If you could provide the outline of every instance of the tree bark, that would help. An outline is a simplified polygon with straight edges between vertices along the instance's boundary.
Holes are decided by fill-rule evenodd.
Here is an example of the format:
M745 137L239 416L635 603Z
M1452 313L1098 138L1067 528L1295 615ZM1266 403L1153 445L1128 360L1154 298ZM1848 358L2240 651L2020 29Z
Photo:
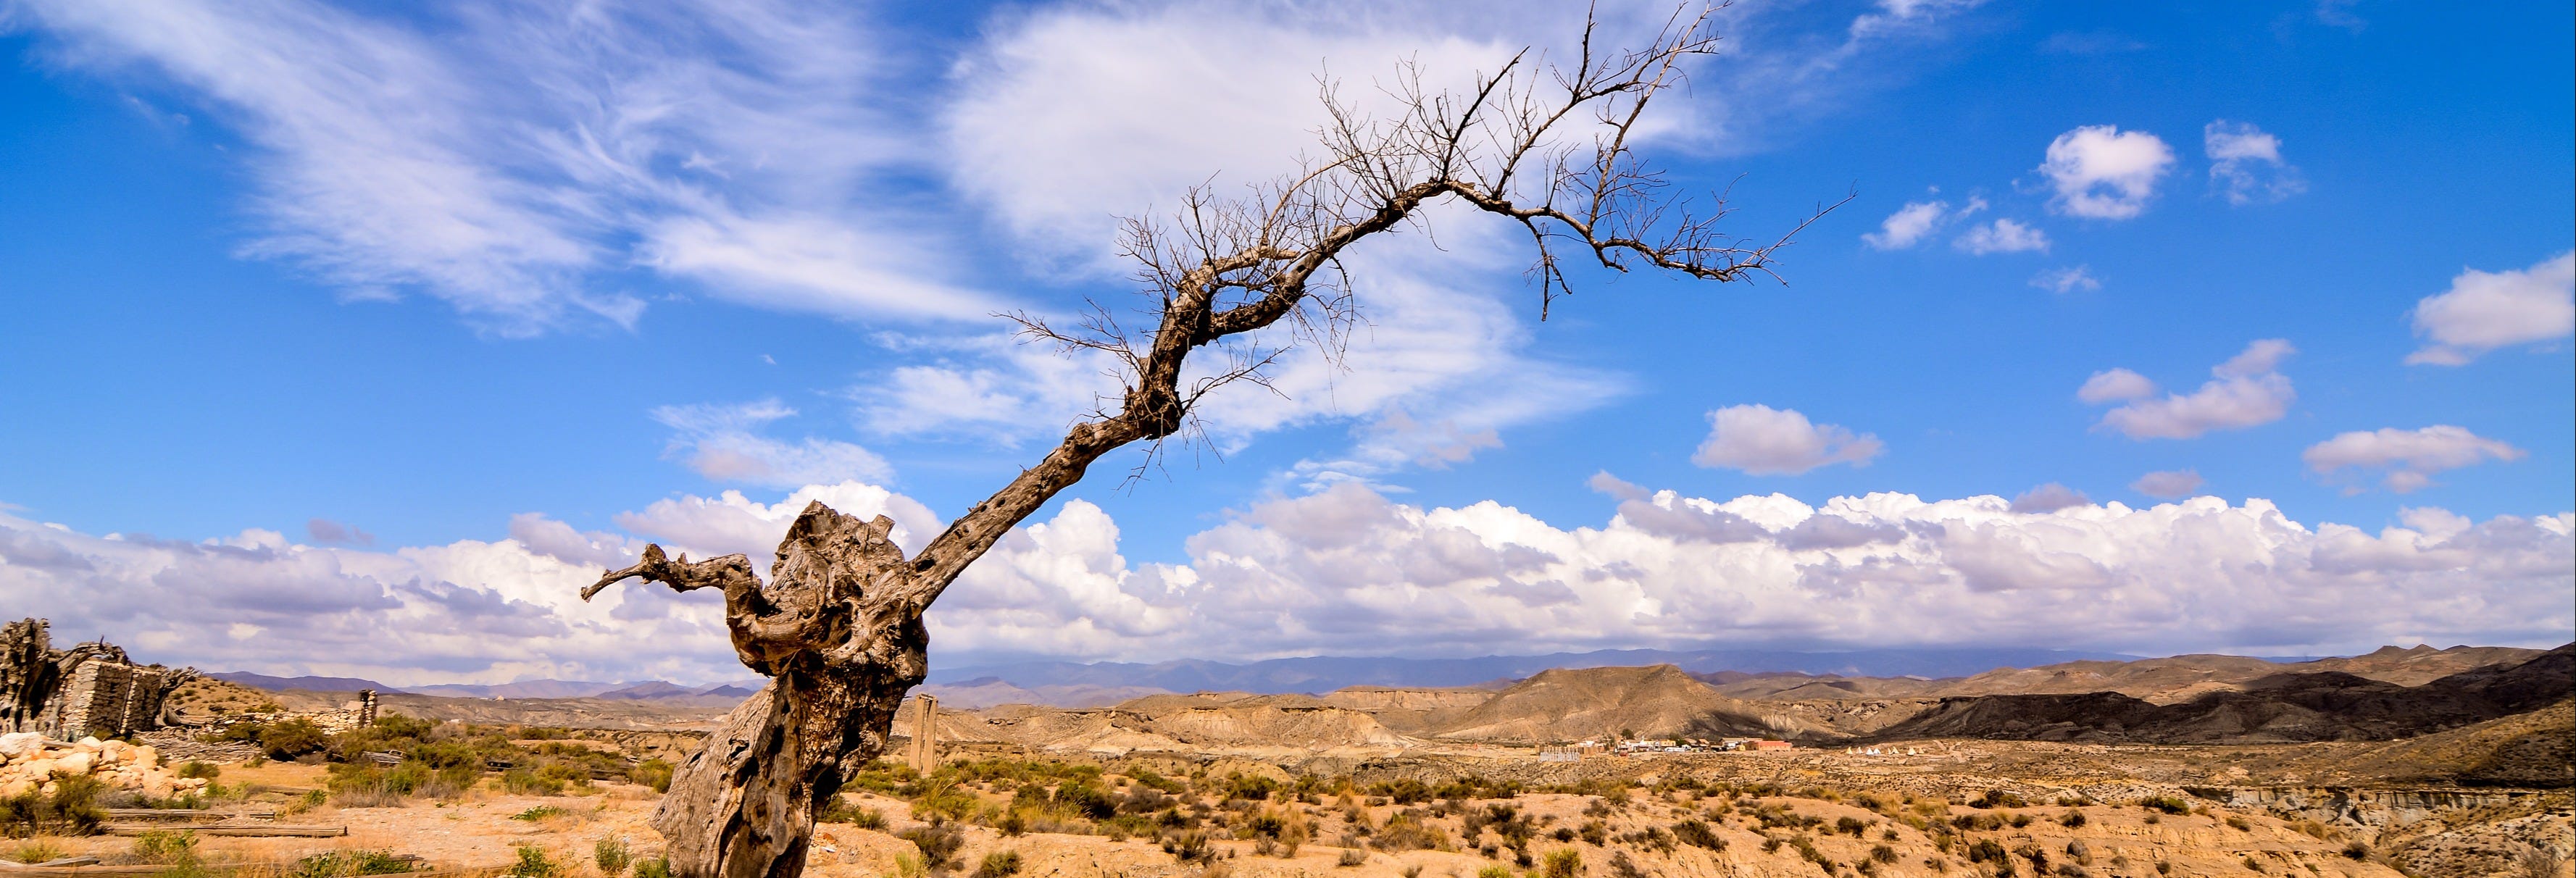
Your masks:
M903 697L925 677L927 637L915 572L888 536L894 523L883 516L866 522L815 502L802 511L782 543L767 587L752 576L747 558L737 554L700 562L667 559L656 545L635 566L606 573L583 597L625 578L639 577L683 591L712 587L724 591L731 638L743 663L773 678L768 687L735 709L706 744L679 767L651 823L664 835L673 873L688 878L794 878L803 872L808 837L817 814L849 778L886 750L890 725Z

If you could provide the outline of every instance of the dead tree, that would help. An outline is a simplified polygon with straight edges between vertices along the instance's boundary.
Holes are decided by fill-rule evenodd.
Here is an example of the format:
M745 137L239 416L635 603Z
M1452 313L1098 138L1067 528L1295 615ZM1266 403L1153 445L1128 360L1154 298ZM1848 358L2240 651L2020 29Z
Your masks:
M1567 259L1624 272L1638 265L1721 282L1770 274L1769 257L1789 236L1756 245L1720 235L1723 199L1696 213L1632 153L1631 140L1651 99L1683 82L1682 63L1716 49L1709 12L1684 10L1639 51L1601 53L1589 25L1574 63L1551 66L1527 50L1466 92L1433 92L1407 67L1388 90L1404 107L1392 117L1371 118L1323 87L1330 123L1321 131L1323 154L1300 173L1231 200L1192 190L1174 220L1127 222L1122 243L1144 285L1143 332L1127 332L1112 309L1093 303L1088 315L1063 328L1026 314L1010 315L1030 338L1109 356L1121 369L1124 391L1077 424L1045 458L964 514L910 558L889 539L890 519L858 520L814 502L790 527L765 585L742 554L692 562L648 546L639 564L605 573L582 597L633 576L684 591L713 587L724 594L730 636L741 661L773 682L739 708L681 768L652 822L666 836L672 870L685 878L794 878L802 872L813 817L855 771L885 751L893 713L926 672L924 612L970 563L1107 453L1140 441L1153 453L1195 426L1194 407L1211 391L1237 381L1255 382L1288 344L1316 343L1330 352L1355 312L1340 258L1362 240L1420 222L1426 206L1452 200L1520 226L1533 242L1542 311L1566 290ZM1193 355L1213 347L1225 358L1221 367L1185 369Z

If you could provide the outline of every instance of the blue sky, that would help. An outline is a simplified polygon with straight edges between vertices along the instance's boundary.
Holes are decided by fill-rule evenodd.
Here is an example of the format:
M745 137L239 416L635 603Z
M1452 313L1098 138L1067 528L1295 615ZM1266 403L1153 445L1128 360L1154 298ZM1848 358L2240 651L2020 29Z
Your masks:
M1785 251L1781 286L1588 273L1541 324L1523 248L1477 218L1449 213L1354 260L1365 326L1340 372L1308 356L1282 364L1285 399L1244 392L1213 407L1208 445L1127 483L1113 457L962 583L934 614L934 659L1506 653L1623 646L1888 644L2322 652L2418 637L2549 646L2576 636L2568 260L2576 195L2570 12L2562 4L2220 3L2143 7L1896 1L1741 5L1646 149L1685 188L1731 188L1740 235L1777 234L1819 204L1854 196ZM1258 182L1311 144L1318 71L1361 91L1409 55L1446 83L1528 45L1562 47L1574 23L1546 4L1466 18L1435 5L1036 4L916 11L845 5L536 4L116 3L0 2L0 288L13 330L0 347L0 594L10 606L206 665L405 677L732 677L709 609L638 589L587 608L561 594L647 540L759 556L805 497L894 514L917 538L1033 461L1098 386L1090 366L1010 342L992 310L1056 311L1126 291L1110 218L1167 209L1185 185ZM430 628L461 633L369 658L316 659L308 648ZM1818 515L1886 536L1800 542ZM641 635L690 646L645 660L616 648ZM1614 35L1659 11L1609 10Z

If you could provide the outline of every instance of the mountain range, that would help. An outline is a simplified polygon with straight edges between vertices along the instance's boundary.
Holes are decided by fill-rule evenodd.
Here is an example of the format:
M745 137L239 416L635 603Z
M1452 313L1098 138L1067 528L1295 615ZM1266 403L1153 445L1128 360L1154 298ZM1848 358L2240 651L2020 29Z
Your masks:
M270 691L350 692L371 689L386 693L400 693L457 698L556 699L597 698L616 700L649 700L710 697L739 699L755 693L767 681L755 679L691 687L660 680L631 683L540 679L501 684L439 684L410 687L396 687L361 678L321 676L280 677L246 672L214 672L207 677Z
M1785 673L1878 677L1961 677L2001 668L2024 668L2083 660L2123 661L2141 658L2114 653L2005 648L2001 649L1885 649L1844 651L1710 650L1604 650L1578 653L1445 659L1377 657L1304 657L1275 659L1239 664L1201 660L1144 663L1038 661L933 669L926 682L937 685L965 684L986 678L1030 689L1052 686L1143 687L1175 692L1234 691L1260 694L1321 693L1352 686L1455 687L1523 679L1547 670L1672 665L1686 672Z

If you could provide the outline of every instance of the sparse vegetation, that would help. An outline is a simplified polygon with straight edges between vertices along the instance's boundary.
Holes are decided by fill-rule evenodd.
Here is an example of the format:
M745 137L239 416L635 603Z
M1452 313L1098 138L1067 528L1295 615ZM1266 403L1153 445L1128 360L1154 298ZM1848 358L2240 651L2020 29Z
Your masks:
M510 874L516 878L560 878L565 870L551 859L541 847L532 844L516 847L516 860Z
M601 874L613 878L622 874L634 860L634 856L624 839L615 837L603 837L594 844L594 862Z
M39 835L89 835L97 833L107 814L99 801L104 790L103 784L94 777L57 772L53 777L51 794L37 788L0 800L0 836L23 838Z
M1023 867L1021 855L1014 850L1005 850L988 854L983 858L973 873L973 878L1007 878L1020 872Z

